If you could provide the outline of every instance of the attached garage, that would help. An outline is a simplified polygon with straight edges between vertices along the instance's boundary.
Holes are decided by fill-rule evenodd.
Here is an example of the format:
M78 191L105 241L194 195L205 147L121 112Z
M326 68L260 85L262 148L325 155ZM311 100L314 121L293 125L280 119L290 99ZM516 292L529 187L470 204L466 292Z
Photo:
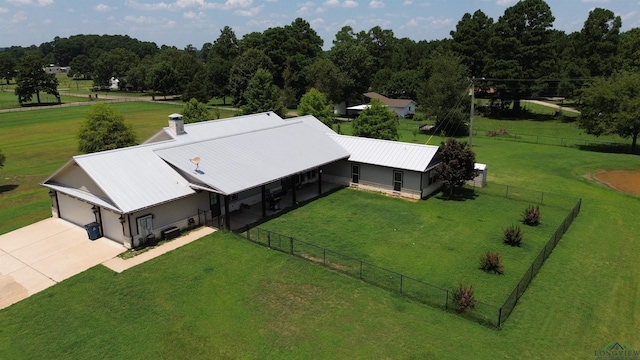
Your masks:
M59 214L60 217L79 226L83 226L96 221L95 215L92 210L93 205L59 192L57 195Z
M102 225L103 236L122 244L124 244L124 237L122 228L123 226L120 220L120 214L107 210L102 208L100 213L101 217Z

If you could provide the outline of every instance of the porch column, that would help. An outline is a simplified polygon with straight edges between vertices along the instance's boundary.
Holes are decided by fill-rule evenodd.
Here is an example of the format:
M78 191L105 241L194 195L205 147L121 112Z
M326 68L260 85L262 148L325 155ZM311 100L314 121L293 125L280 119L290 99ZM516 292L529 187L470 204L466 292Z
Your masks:
M296 186L297 184L295 182L295 175L293 175L291 176L292 192L292 205L294 205L295 206L297 202L296 197Z
M261 186L262 198L262 216L263 218L266 217L266 186L264 185Z
M318 195L321 195L322 193L322 168L318 169Z
M225 225L226 229L231 230L230 218L229 201L229 196L225 194L224 198L225 218Z

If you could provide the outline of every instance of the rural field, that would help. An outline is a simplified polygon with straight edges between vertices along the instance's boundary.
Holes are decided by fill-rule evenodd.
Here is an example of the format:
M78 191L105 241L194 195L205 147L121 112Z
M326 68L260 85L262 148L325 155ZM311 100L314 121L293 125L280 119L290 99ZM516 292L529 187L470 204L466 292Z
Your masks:
M600 170L640 170L640 156L600 151L600 147L561 146L498 140L480 135L473 140L477 161L489 165L489 185L502 184L583 199L581 212L542 268L500 331L441 310L415 302L305 260L262 247L231 233L217 233L118 275L100 265L0 311L0 359L43 358L395 358L407 359L514 358L591 358L609 342L624 342L640 350L640 289L638 285L640 242L639 197L618 192L592 180L591 175ZM507 255L499 239L501 227L516 221L524 204L509 205L479 191L477 198L450 203L435 197L425 201L413 202L343 189L262 226L308 241L320 244L414 276L447 287L461 280L478 282L478 298L495 302L506 295L483 295L490 291L502 294L521 275L492 275L482 284L480 270L470 269L463 264L476 261L483 246L473 236L487 237L494 229L498 231L497 249ZM0 173L0 234L49 216L50 199L38 184L77 152L76 133L87 107L78 107L0 114L0 147L8 159ZM582 133L569 119L515 120L478 117L475 126L483 131L504 127L508 132L589 140L597 139ZM122 103L113 105L133 126L141 141L166 125L167 115L180 109L176 106L154 103ZM412 238L427 245L430 237L446 235L451 243L471 246L470 261L447 255L443 248L434 250L449 268L433 269L423 259L430 255L408 246ZM412 131L420 123L403 119L400 128L401 141L425 143L430 136ZM373 241L356 234L352 243L339 241L357 227L380 226ZM543 222L554 229L567 212L542 207ZM522 273L528 260L506 266ZM548 235L544 226L538 229L542 243ZM366 209L353 208L346 200L362 203ZM380 242L399 241L399 246L380 246ZM350 133L350 123L342 123L341 132ZM438 145L442 139L436 136L429 143ZM394 236L393 229L401 229L403 236Z

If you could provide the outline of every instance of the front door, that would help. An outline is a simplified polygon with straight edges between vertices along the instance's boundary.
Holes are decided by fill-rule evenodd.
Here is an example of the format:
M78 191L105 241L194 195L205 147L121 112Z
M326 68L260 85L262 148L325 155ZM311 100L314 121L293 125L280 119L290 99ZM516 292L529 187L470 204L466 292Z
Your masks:
M394 181L393 183L394 191L396 191L400 192L403 184L403 173L400 171L394 171Z
M220 215L221 215L220 196L219 194L210 192L209 194L210 200L210 209L212 214L212 218L214 218Z
M137 219L138 231L139 235L144 239L146 239L148 235L149 235L153 233L153 220L152 215L146 215L148 216L144 216Z
M352 183L359 183L359 169L360 169L359 165L352 165Z

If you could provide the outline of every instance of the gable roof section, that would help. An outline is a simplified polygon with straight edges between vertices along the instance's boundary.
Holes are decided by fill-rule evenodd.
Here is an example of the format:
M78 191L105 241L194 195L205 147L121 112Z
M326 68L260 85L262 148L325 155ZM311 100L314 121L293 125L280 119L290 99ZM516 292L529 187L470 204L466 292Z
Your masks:
M114 207L123 213L127 213L142 209L151 205L162 203L193 194L195 190L190 187L188 182L178 174L167 164L153 153L151 145L141 145L131 147L90 154L75 156L72 161L76 163L87 175L109 198L102 201L112 204L109 208ZM66 187L56 182L56 172L42 184L60 191L93 203L98 203L94 195L88 193L84 194L80 190Z
M438 146L415 144L400 142L334 134L329 136L351 154L349 161L369 164L414 171L424 172L434 165L435 156L439 148Z
M407 99L394 99L388 98L382 95L375 92L368 92L363 94L366 97L372 99L378 99L382 102L389 107L403 108L414 102L413 100Z
M279 126L193 143L156 149L155 154L191 178L194 183L207 185L223 194L232 194L262 185L335 161L348 158L350 154L319 129L301 122L287 122ZM194 164L189 160L197 156L201 158L197 173Z
M325 133L330 134L335 134L334 130L326 125L321 121L315 117L311 115L306 115L304 116L299 116L294 118L284 119L286 123L287 122L298 122L300 121L306 124L314 127L320 130Z

